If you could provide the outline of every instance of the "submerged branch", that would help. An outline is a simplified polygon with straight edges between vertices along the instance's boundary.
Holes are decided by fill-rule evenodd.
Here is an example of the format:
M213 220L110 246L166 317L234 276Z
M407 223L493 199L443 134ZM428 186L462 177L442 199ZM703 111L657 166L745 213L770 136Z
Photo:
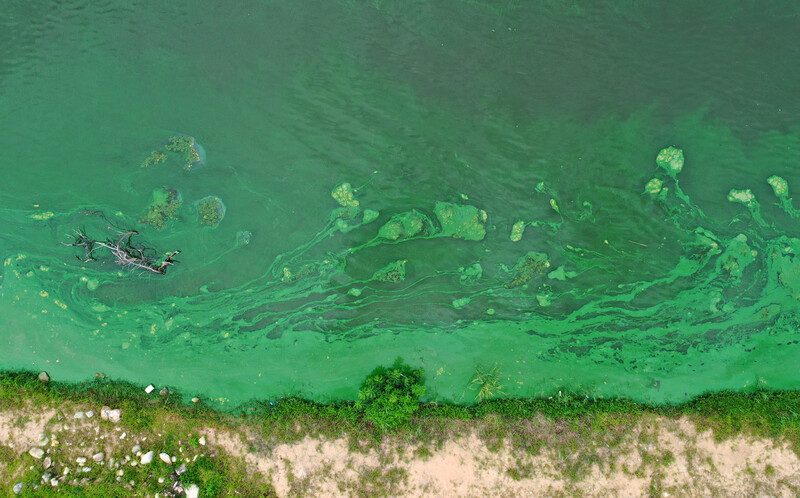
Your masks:
M74 229L74 234L69 235L75 240L71 243L61 243L67 246L82 247L84 251L84 260L77 256L76 257L83 262L97 260L95 253L98 249L103 248L109 251L115 262L123 267L156 273L164 275L169 267L175 263L174 258L181 252L177 250L167 254L163 260L159 261L151 256L155 251L132 241L133 236L138 235L138 231L123 231L117 230L117 239L108 238L103 241L92 239L86 234L85 229Z

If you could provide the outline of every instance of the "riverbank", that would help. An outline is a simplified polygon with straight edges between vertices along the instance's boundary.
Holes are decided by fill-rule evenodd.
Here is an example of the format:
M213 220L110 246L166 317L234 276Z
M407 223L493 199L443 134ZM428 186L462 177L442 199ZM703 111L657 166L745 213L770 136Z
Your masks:
M20 496L76 495L89 496L196 496L413 495L438 496L499 494L606 495L768 494L793 496L800 492L800 392L759 390L705 395L678 406L649 407L622 400L592 399L566 392L535 400L491 400L465 407L422 402L409 422L383 430L364 417L363 408L348 402L321 404L295 398L250 402L231 412L215 411L201 400L184 402L180 394L159 388L147 393L145 387L103 378L77 384L41 381L34 372L0 372L0 487L5 495L18 491Z

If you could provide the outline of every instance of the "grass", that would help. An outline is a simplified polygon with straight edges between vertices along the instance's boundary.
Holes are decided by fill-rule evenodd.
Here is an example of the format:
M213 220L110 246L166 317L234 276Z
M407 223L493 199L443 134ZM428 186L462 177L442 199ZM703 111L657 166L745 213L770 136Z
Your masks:
M480 402L494 397L502 392L502 387L500 383L501 374L498 365L494 364L488 371L483 369L480 365L476 367L475 374L471 382L471 386L478 389L476 397Z
M173 454L202 451L198 436L200 428L243 429L258 436L253 450L268 454L277 444L297 442L305 437L348 438L353 451L376 449L389 438L414 445L417 457L425 458L455 434L476 433L490 449L498 450L506 445L534 456L546 448L561 456L556 464L564 475L576 482L586 476L603 455L627 442L633 430L642 430L636 437L640 444L650 444L653 434L646 429L648 421L661 416L671 420L686 416L701 429L710 429L719 441L740 434L771 438L784 438L800 456L800 391L775 391L762 388L744 392L723 392L706 394L679 405L646 405L623 399L602 399L561 389L560 394L531 399L489 399L488 393L476 404L420 403L410 422L387 431L366 419L357 404L346 400L323 403L292 397L269 401L253 401L229 411L219 411L201 403L185 403L180 393L172 392L168 396L147 395L140 385L102 378L80 383L40 382L32 371L0 371L0 412L24 405L57 408L64 404L120 407L124 415L119 426L128 431L158 435L148 440L148 448ZM186 478L201 485L203 496L228 496L245 488L264 497L274 492L263 476L248 474L243 461L220 452L212 456L205 454L187 466ZM399 468L389 467L365 472L358 487L347 491L357 495L391 495L406 479ZM0 446L0 469L19 480L37 482L43 470L30 470L32 459ZM120 490L103 475L88 475L103 482L91 482L79 488L81 496L118 496ZM169 470L159 460L147 468L126 468L125 481L149 482L147 472L153 475ZM670 466L677 458L671 452L641 455L656 468ZM507 475L514 480L526 478L531 470L522 462L507 469ZM483 373L484 382L475 384L500 386L488 376L500 374L495 368ZM153 494L163 490L154 484L136 491ZM292 488L303 489L311 484L297 480ZM41 486L39 497L54 490ZM776 472L768 466L766 475Z

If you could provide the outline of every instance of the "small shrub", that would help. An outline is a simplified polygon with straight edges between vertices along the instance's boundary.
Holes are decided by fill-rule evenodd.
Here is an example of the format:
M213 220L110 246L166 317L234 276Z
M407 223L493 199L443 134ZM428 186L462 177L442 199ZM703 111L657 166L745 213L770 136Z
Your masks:
M414 369L403 363L402 358L398 358L390 368L378 367L367 376L359 391L359 398L356 406L364 412L364 418L383 430L394 428L410 421L412 414L419 409L419 398L425 394L426 390L423 377L424 373L423 369Z

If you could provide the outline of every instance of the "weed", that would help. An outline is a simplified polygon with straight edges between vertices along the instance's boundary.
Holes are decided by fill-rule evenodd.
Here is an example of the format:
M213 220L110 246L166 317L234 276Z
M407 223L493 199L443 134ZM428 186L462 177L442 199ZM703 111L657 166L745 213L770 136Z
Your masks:
M474 376L471 382L471 387L479 389L475 397L480 401L486 400L494 397L502 392L502 387L500 383L500 377L501 375L498 364L494 364L488 371L483 369L480 365L476 367Z

